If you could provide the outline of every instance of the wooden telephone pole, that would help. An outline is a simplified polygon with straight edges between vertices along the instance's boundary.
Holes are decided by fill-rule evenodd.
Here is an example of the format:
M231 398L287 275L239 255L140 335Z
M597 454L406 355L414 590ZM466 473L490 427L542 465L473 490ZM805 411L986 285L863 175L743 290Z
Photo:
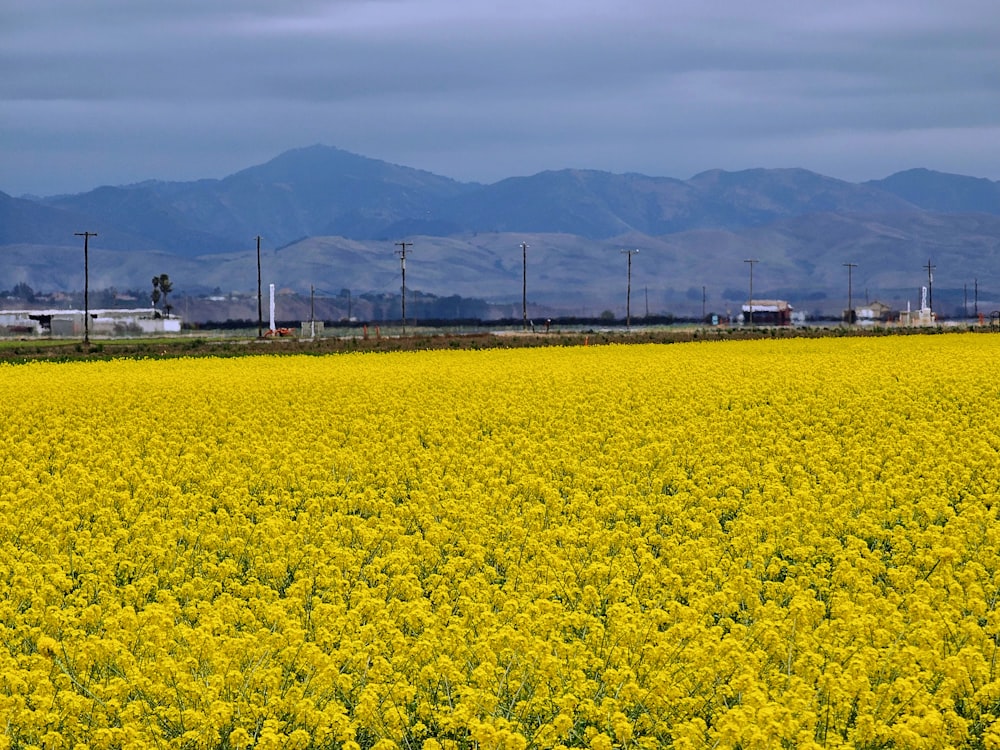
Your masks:
M84 303L84 318L85 330L84 343L89 345L89 237L93 236L97 237L97 232L84 231L86 232L76 232L74 236L84 236L85 274Z
M401 303L401 314L402 332L405 336L406 328L406 288L405 277L407 248L414 243L402 241L394 244L402 249L396 251L396 255L400 257L401 267L402 288Z

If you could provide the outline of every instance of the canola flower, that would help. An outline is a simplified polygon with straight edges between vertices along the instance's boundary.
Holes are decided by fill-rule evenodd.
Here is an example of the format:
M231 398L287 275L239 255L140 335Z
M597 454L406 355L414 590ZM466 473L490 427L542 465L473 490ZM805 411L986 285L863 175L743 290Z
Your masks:
M297 357L45 364L0 367L0 748L61 748L745 748L1000 748L1000 613L1000 416L995 368L1000 340L988 334L946 336Z

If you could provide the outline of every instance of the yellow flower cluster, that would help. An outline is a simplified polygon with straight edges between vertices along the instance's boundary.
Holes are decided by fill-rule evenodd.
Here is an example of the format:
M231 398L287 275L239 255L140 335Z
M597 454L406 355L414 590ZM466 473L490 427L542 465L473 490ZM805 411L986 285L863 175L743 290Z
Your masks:
M679 748L1000 748L1000 520L999 339L984 333L941 336L297 357L0 365L0 748L106 748Z

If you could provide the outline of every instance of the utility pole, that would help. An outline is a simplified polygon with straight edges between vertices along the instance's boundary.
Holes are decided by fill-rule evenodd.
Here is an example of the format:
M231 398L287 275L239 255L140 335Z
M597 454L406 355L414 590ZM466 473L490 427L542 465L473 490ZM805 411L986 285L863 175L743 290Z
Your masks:
M315 296L314 285L311 285L310 290L310 314L311 338L315 338L315 311L314 304Z
M526 251L529 245L523 241L520 245L522 252L523 265L522 284L522 318L523 330L527 330L528 327L526 307Z
M932 265L930 259L929 259L925 267L928 273L928 309L933 310L933 301L932 292L933 276L932 271L936 266Z
M256 238L257 279L257 291L258 313L258 338L262 338L263 334L262 323L262 302L261 279L261 262L260 249L261 237L259 234Z
M841 264L848 268L848 295L847 318L848 325L854 322L852 290L852 271L854 267L858 267L856 263L849 262Z
M619 252L627 255L627 293L626 316L626 325L627 329L630 329L630 303L631 281L631 272L632 256L638 253L639 249L624 249Z
M649 318L648 290L648 286L644 286L645 306L645 318Z
M749 320L749 325L752 329L753 323L753 268L754 264L758 263L760 259L747 259L743 262L749 264L749 298L748 303Z
M974 283L974 315L977 320L979 315L978 308L978 278L975 278Z
M703 285L702 290L702 322L705 322L707 318L706 301L706 287L707 286Z
M406 295L405 272L406 268L405 264L407 252L407 247L412 246L412 242L401 241L394 244L402 249L395 253L400 257L401 267L402 289L401 299L402 331L404 336L406 329Z
M89 237L94 236L98 236L96 232L85 231L83 232L75 232L74 236L84 236L85 276L84 301L84 318L85 330L84 343L89 346Z

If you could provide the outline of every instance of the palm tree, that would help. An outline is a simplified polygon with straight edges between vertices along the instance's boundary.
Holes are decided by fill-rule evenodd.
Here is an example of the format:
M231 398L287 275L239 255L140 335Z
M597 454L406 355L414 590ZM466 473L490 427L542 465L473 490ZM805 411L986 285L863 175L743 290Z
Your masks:
M152 278L153 291L151 297L154 309L161 298L163 299L163 307L168 318L172 307L167 301L168 295L172 290L172 282L167 274L162 274Z

